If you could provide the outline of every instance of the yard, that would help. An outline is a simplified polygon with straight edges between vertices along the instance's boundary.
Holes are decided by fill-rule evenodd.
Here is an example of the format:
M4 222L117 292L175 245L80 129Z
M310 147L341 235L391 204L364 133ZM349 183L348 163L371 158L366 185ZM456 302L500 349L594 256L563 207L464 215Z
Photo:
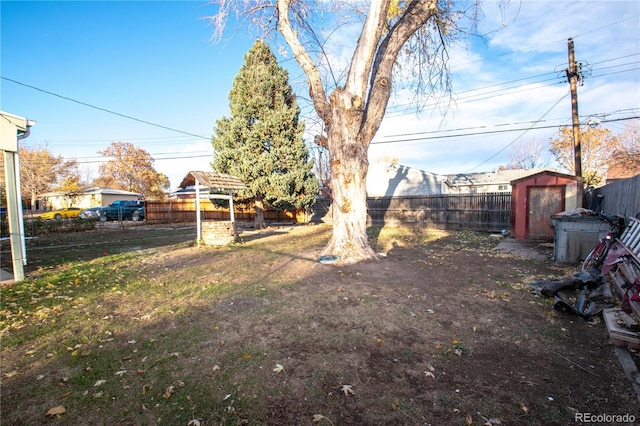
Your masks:
M48 236L28 241L28 280L2 288L1 424L146 425L428 425L568 425L589 415L640 415L637 396L621 368L601 320L586 321L554 310L550 301L533 295L527 284L543 279L555 279L571 275L575 270L496 251L496 240L483 233L405 229L373 228L370 235L381 261L348 267L319 263L316 257L331 234L329 226L280 227L243 235L242 241L224 248L195 248L193 229L127 228ZM7 268L7 245L3 242L2 265Z

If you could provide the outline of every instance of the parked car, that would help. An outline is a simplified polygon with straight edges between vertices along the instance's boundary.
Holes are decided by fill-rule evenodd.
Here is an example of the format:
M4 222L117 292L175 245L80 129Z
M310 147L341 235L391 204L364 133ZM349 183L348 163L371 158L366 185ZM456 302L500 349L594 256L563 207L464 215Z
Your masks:
M79 216L80 218L85 219L99 219L105 222L106 218L103 213L104 207L93 207L88 209L82 210Z
M46 220L53 220L51 219L59 220L63 218L78 218L82 210L77 207L67 207L60 209L46 212L41 215L40 218Z
M118 200L103 208L102 213L105 216L106 220L127 220L140 221L145 219L144 201L140 200Z

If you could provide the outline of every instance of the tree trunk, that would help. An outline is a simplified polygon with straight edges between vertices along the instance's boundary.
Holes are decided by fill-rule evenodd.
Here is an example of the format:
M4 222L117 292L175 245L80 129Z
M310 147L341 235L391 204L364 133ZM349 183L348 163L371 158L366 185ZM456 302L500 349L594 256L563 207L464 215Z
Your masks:
M264 212L264 199L260 196L256 196L255 201L254 210L255 208L254 229L265 229Z
M370 245L366 231L367 225L366 177L368 169L367 149L370 141L364 140L358 132L360 126L353 124L361 119L361 110L338 105L337 98L340 94L336 92L332 93L333 118L327 141L332 175L331 180L331 187L333 199L332 208L332 219L333 229L332 238L322 252L324 256L337 256L340 263L351 264L367 260L379 259Z

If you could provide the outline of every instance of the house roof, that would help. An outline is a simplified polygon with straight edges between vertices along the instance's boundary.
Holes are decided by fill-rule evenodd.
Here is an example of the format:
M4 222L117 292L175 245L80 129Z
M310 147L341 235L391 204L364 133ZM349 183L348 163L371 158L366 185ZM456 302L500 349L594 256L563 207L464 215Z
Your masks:
M83 194L94 194L117 195L130 195L141 196L141 194L129 191L121 190L112 188L104 187L91 187L78 192L78 193Z
M97 194L108 195L127 196L131 196L142 197L142 194L137 193L133 192L116 189L105 187L90 187L76 192L75 195L86 195ZM68 192L63 192L59 191L57 192L51 192L39 194L39 197L47 197L62 196L68 194Z
M239 190L248 188L239 178L231 175L213 172L195 171L190 171L182 181L179 187L182 189L195 185L196 181L202 186L210 189L211 190Z
M468 173L462 173L447 176L446 183L451 186L479 185L484 184L508 184L512 181L533 175L544 171L544 169L508 169L506 170L499 170L492 172Z

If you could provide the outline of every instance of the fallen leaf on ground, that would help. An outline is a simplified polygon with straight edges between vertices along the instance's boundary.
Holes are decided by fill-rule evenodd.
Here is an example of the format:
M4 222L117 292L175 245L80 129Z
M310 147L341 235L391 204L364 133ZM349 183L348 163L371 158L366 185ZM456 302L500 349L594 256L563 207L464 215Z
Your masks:
M322 415L318 414L314 414L313 417L313 421L314 423L323 421L324 420L328 421L329 423L329 424L333 425L333 422L328 418Z
M104 384L105 382L106 384L106 380L97 380L93 386L94 387L98 387Z
M482 416L481 416L485 422L483 425L483 426L487 426L500 425L502 424L500 420L495 418L493 418L487 419L486 417Z
M163 395L164 398L167 399L171 397L171 396L175 391L175 390L174 386L169 386L166 390L164 394Z
M465 421L466 425L467 426L472 426L473 424L473 420L471 415L467 413Z
M274 372L279 373L284 372L284 367L280 364L277 363L275 367L273 370Z
M61 405L54 407L49 410L46 415L49 416L54 416L64 414L66 411L65 407Z
M342 385L341 389L342 391L345 395L349 395L349 394L353 395L355 394L353 390L351 385Z

